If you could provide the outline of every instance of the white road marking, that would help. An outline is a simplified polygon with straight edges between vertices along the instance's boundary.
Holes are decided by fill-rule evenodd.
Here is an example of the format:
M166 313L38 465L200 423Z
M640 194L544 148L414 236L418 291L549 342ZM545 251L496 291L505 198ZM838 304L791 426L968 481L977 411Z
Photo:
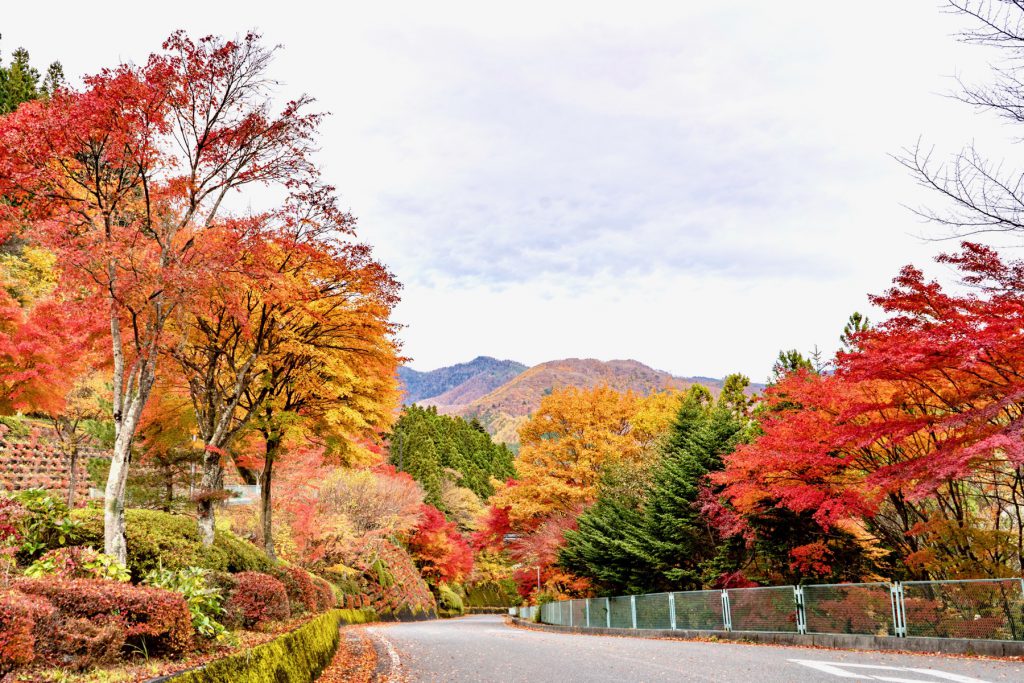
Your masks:
M370 627L368 630L382 642L388 655L390 662L390 667L389 676L384 683L399 683L401 680L400 674L401 662L397 651L389 639L380 633L378 629Z
M936 683L936 679L958 683L987 683L986 681L957 674L930 669L863 664L830 662L815 660L790 659L789 661L842 678L848 678L885 681L891 683ZM910 673L928 676L928 679L898 677L885 675L869 675L865 673L849 671L850 668L899 673Z

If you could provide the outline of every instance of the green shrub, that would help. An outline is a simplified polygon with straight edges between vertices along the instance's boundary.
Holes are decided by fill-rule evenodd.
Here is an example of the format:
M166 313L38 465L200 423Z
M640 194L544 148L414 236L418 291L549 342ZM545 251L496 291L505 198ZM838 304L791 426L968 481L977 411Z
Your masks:
M270 569L270 563L255 546L225 531L217 530L213 547L202 546L195 520L190 517L152 510L128 509L126 513L126 530L128 557L127 566L136 580L161 567L174 570L196 567L217 571L264 571ZM72 518L79 523L69 542L78 545L103 546L103 518L101 510L88 508L72 511Z
M0 423L6 430L5 436L14 439L23 439L29 437L31 433L31 428L23 417L15 415L5 415L0 417Z
M63 546L70 543L77 530L77 524L69 515L69 510L63 501L40 489L30 489L15 493L12 498L24 508L26 514L18 520L17 527L20 544L17 554L19 561L27 563L33 560L46 550Z
M442 584L438 586L438 593L437 598L439 610L443 616L451 617L454 616L461 616L465 612L463 599L446 584Z
M495 582L483 582L470 585L464 588L464 602L467 607L506 607L518 605L521 601L516 589L516 585L514 580L509 579Z
M27 568L25 575L34 578L53 575L62 578L82 578L105 579L124 582L130 581L130 574L125 566L120 564L112 557L85 546L60 547L49 551Z
M248 571L268 571L273 565L267 558L264 552L248 541L237 536L228 531L216 530L215 535L215 546L225 554L226 562L225 570L231 573L236 573ZM195 527L195 521L191 522Z
M190 567L185 569L171 570L160 567L148 573L143 580L145 584L174 591L181 594L185 600L191 616L193 627L198 634L209 639L221 639L227 637L227 630L217 619L224 611L222 607L223 596L218 588L208 584L206 578L209 571L198 567Z
M359 570L340 564L322 571L324 576L337 590L336 593L340 595L355 595L364 592L364 588L360 581L361 572Z
M175 683L263 683L267 681L286 681L290 683L309 683L315 680L332 659L339 640L339 628L342 624L364 623L375 620L375 615L368 611L344 610L333 610L312 620L303 626L272 641L254 647L244 652L215 661L201 668L183 673L170 679Z
M91 486L101 490L105 487L108 477L111 464L110 459L98 457L90 457L86 463L86 469Z

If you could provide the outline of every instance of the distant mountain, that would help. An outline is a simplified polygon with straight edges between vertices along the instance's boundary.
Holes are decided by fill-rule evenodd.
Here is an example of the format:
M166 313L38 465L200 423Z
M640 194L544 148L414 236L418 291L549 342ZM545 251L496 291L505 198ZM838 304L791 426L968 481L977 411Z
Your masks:
M634 360L620 360L606 361L573 358L546 362L528 369L492 391L464 405L438 404L445 412L478 418L498 440L510 443L518 442L517 430L527 416L539 406L542 397L553 390L570 386L586 388L604 385L619 391L632 391L645 395L667 389L684 389L697 383L705 385L715 394L721 389L722 381L710 378L686 378L676 377L666 372L656 370Z
M484 356L480 356L469 362L441 368L426 372L421 372L404 366L399 368L398 375L405 388L404 404L416 403L442 406L467 404L485 395L504 384L528 368L524 365L514 361L496 359Z
M573 358L550 361L528 368L520 363L481 356L469 362L425 372L405 367L399 368L399 376L406 388L405 404L435 405L439 412L479 419L496 440L511 444L518 444L518 428L538 406L543 396L554 390L570 386L584 388L607 386L618 391L632 391L645 395L667 389L685 389L695 384L702 384L716 394L722 389L722 380L708 377L679 377L649 367L635 360L619 360L605 361ZM760 391L764 385L751 385L751 391Z

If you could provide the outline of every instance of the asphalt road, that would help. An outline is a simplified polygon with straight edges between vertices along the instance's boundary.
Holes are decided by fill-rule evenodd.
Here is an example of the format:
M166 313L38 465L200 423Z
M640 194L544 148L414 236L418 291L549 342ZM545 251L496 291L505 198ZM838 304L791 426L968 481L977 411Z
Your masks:
M588 683L650 683L667 681L779 683L881 681L896 683L1024 683L1024 662L934 656L841 651L805 648L566 634L535 631L507 626L501 616L473 616L459 619L376 626L370 629L400 661L399 673L391 680L404 682L499 683L583 682Z

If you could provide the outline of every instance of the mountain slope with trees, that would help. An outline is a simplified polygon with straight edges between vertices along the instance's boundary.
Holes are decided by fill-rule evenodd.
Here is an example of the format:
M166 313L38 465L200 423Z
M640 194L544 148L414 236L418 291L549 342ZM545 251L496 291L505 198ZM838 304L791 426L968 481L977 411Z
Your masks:
M398 376L405 390L404 402L409 405L419 403L427 403L433 405L448 405L468 403L501 386L528 368L526 365L510 360L500 360L485 356L479 356L470 362L457 364L423 372L405 366L399 367Z

